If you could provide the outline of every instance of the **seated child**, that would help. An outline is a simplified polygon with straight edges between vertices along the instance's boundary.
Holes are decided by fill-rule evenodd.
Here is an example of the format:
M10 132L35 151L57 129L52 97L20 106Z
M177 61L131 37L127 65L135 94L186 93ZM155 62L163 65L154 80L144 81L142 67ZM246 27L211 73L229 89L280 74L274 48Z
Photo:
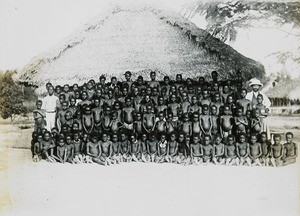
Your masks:
M168 143L166 139L166 135L167 134L163 133L160 135L160 139L157 143L157 153L156 162L161 163L165 162L166 160L167 153L168 147Z
M262 165L267 166L270 164L270 158L271 144L267 139L267 134L266 132L262 132L260 135L260 141L262 150L261 161Z
M33 154L33 161L35 162L39 162L42 158L42 147L41 145L43 141L43 134L39 133L38 135L37 133L37 137L36 140L33 140L33 150L32 148Z
M224 158L225 150L225 146L222 142L221 144L222 138L220 134L216 134L214 142L214 148L213 161L216 165L217 164L223 165L225 162L225 156Z
M73 138L72 143L74 147L74 163L78 164L79 163L83 163L84 161L83 149L82 150L83 145L82 144L82 139L81 141L80 136L78 132L77 132L73 134Z
M251 134L250 138L249 151L249 156L251 160L252 164L253 165L257 165L262 166L262 164L260 162L260 158L262 154L261 145L258 141L257 143L257 135L255 134Z
M129 162L131 158L130 155L130 149L129 142L127 138L127 136L124 130L121 130L120 135L120 141L121 153L122 157L121 158L121 162L126 161L124 162Z
M103 163L100 159L101 153L101 147L100 143L96 134L92 134L91 137L91 141L88 141L87 144L87 155L86 162L89 163L95 162L96 163L103 165Z
M154 133L150 133L149 135L149 139L147 143L148 144L147 148L148 146L148 152L149 156L147 157L147 161L151 162L155 162L155 159L157 155L157 146L158 140L157 142L156 135Z
M140 142L141 141L137 140L136 134L132 133L130 136L130 151L131 159L135 162L139 162L137 161L141 160L141 149Z
M167 151L166 161L170 163L176 162L175 161L175 156L177 155L178 149L178 142L176 140L176 134L177 133L173 132L170 134L170 138L168 142L167 147L168 148Z
M236 164L239 166L244 165L247 161L248 166L251 166L251 161L249 157L249 145L246 141L246 134L244 133L240 133L239 135L239 139L237 143L236 142L236 147L237 155Z
M46 115L45 110L40 108L42 107L42 102L41 100L37 100L36 103L36 108L37 109L33 110L33 115L35 123L34 127L34 131L37 131L39 127L41 129L45 128L46 124L46 119L45 121Z
M58 141L58 146L56 148L56 156L53 157L55 158L57 162L64 163L67 161L66 154L67 150L65 144L65 140L64 136L59 136Z
M147 143L148 138L146 133L141 133L143 134L140 134L141 139L140 139L141 159L144 162L148 162L146 158L147 154L148 154L148 150L147 148L148 144Z
M291 164L296 162L296 159L298 155L298 151L297 144L293 142L293 136L294 136L292 132L287 132L286 135L286 143L283 145L285 150L285 154L283 158L283 165L286 165Z
M275 134L273 137L274 144L271 147L271 163L274 167L279 166L281 166L283 163L282 159L283 157L284 149L281 143L281 135L279 134Z
M113 133L112 136L112 140L111 138L112 144L112 149L111 160L113 164L117 164L121 162L121 157L122 157L120 153L121 152L121 148L120 143L118 139L118 133Z
M55 160L53 158L53 150L55 146L55 145L52 139L51 140L51 135L49 131L47 131L44 133L43 140L41 143L41 152L42 158L47 160L49 162L55 162Z
M72 139L70 134L68 134L65 136L66 144L66 161L73 164L75 163L74 160L74 145L72 143Z
M227 165L235 165L236 163L236 156L237 158L236 149L236 145L234 143L234 136L230 134L229 136L228 134L227 141L227 145L225 147L226 164Z
M202 145L201 147L199 136L195 135L193 136L193 140L190 145L190 149L191 163L193 164L200 165L198 164L202 163L203 158L202 160L202 156L203 154L202 149Z
M112 163L111 159L110 159L112 152L112 143L109 139L109 135L105 132L102 133L102 138L100 142L101 152L100 159L103 165L111 165Z
M203 143L202 147L203 157L203 162L206 164L212 161L212 159L214 148L212 144L211 143L211 136L206 134L207 135L204 135Z
M187 156L187 149L185 143L185 135L183 133L179 133L178 140L178 153L176 158L176 162L179 164L183 163L186 160Z

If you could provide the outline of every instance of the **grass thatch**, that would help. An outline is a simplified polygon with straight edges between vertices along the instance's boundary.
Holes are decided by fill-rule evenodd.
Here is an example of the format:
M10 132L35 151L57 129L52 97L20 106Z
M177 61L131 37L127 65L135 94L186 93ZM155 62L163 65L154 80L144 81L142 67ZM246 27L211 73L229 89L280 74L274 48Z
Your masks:
M178 14L174 12L158 10L147 7L136 9L122 9L117 7L91 22L85 25L83 29L58 44L47 52L35 58L19 72L18 81L24 83L44 88L46 82L50 81L54 84L73 83L82 84L92 78L97 80L100 75L123 77L124 70L132 70L134 78L138 74L144 74L148 78L149 69L158 71L159 76L168 75L172 77L177 73L182 73L184 77L208 76L213 69L219 71L221 78L231 78L235 76L237 71L241 71L244 78L260 77L264 76L264 69L261 64L240 54L229 46L223 43Z
M294 80L289 79L281 80L277 83L275 87L269 89L266 93L270 98L286 98L294 100L295 99L300 99L300 78L296 79L292 79Z

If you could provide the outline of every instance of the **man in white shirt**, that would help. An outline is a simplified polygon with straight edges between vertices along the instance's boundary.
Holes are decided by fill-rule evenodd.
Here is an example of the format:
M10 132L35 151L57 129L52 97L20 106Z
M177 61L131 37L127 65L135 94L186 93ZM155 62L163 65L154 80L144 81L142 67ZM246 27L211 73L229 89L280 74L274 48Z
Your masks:
M253 106L257 104L257 100L256 99L258 94L261 94L263 97L263 105L265 105L267 109L268 108L271 106L271 103L268 97L263 93L258 90L264 85L256 78L254 78L250 80L250 84L249 84L252 89L252 91L248 93L247 94L245 98L249 100L250 100L251 108L251 110Z
M59 101L58 97L54 95L54 88L52 85L47 88L48 92L48 95L44 97L42 101L43 101L42 108L43 109L46 111L46 128L48 131L52 131L50 130L55 127L56 114L57 106L59 102Z

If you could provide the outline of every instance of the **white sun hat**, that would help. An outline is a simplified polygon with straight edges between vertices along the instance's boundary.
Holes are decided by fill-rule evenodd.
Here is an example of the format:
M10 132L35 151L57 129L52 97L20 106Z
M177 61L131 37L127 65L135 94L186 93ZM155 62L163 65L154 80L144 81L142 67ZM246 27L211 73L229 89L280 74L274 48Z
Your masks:
M260 80L256 78L252 78L249 82L249 86L258 85L261 87L263 86L263 85Z

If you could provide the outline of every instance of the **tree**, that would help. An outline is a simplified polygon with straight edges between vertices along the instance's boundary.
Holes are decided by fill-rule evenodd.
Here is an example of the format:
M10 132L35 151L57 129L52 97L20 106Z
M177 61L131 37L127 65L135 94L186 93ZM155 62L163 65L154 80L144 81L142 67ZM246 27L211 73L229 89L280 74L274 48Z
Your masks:
M11 122L14 120L17 115L24 113L26 113L27 109L26 108L23 104L24 96L20 87L13 81L12 77L15 72L16 74L16 71L5 71L7 72L1 74L0 79L0 114L3 119L5 119L10 118Z

